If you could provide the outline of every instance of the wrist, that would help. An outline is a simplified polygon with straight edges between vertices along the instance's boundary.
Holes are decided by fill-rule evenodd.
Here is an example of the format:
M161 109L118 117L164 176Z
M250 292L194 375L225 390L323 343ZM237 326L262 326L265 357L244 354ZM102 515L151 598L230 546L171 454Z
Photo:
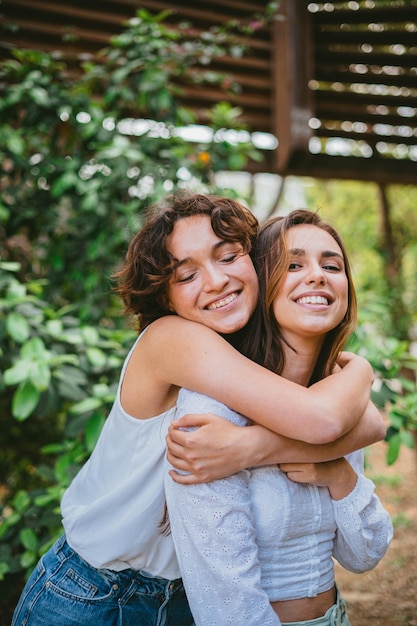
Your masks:
M262 426L256 424L242 429L243 430L242 451L243 460L246 464L241 467L255 467L264 465L278 463L280 456L280 445L282 441L280 436Z
M335 473L335 478L328 487L330 495L333 500L340 500L348 496L355 488L357 481L357 475L348 461L344 457L336 462Z

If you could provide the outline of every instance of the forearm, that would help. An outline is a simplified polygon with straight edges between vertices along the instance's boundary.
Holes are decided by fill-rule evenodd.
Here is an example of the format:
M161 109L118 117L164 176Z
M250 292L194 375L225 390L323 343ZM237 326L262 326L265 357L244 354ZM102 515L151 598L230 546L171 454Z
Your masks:
M167 440L167 455L170 462L176 469L188 472L187 475L172 473L173 480L186 484L208 482L230 475L247 467L281 463L300 462L316 462L332 460L372 444L384 438L385 428L383 420L379 412L373 404L369 402L366 412L355 428L336 441L328 444L310 444L281 436L259 425L245 427L237 426L226 420L212 414L200 415L188 415L170 425ZM194 428L193 432L184 432L183 428Z
M369 363L363 359L359 361L356 356L354 360L349 360L341 371L321 380L309 388L310 393L318 394L320 400L326 399L326 416L330 423L328 429L330 436L321 437L321 434L301 438L310 443L328 443L336 440L347 433L358 424L360 419L366 411L369 401L371 387L373 379L373 372ZM331 425L334 425L333 435Z
M343 356L342 371L335 374L307 388L281 377L251 361L235 350L221 337L209 329L174 316L158 320L150 326L144 338L142 349L152 363L156 387L171 385L190 389L214 398L269 429L285 436L316 444L334 441L347 432L356 424L365 409L373 378L372 367L361 357L349 354ZM164 355L155 364L155 354Z
M366 410L361 420L351 431L337 440L326 444L310 444L281 436L257 425L244 429L244 432L236 432L236 459L246 463L246 467L289 462L317 462L333 460L384 439L386 429L381 415L373 403L369 402Z

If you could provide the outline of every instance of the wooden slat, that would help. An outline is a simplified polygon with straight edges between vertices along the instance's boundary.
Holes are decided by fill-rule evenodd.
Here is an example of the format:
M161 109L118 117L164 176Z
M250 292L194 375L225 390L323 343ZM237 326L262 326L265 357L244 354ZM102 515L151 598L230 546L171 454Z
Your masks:
M315 54L315 62L318 64L324 64L328 66L336 66L342 64L346 65L355 64L389 66L400 67L409 70L416 67L417 61L417 55L407 53L399 55L378 52L366 53L358 51L350 51L346 50L340 51L331 51L317 47Z
M401 117L398 115L389 114L383 115L363 110L357 111L344 107L342 102L340 107L333 108L333 105L327 108L323 105L318 107L316 117L320 120L346 121L361 122L373 124L387 124L397 126L403 125L404 126L416 127L416 123L413 118Z
M384 30L380 32L367 29L355 30L343 30L339 28L336 30L324 30L320 27L315 34L320 47L327 47L331 45L344 46L356 46L364 44L369 44L373 46L388 46L399 43L402 45L416 47L417 32L410 32L403 29L399 30Z
M363 141L367 143L371 146L375 146L379 142L384 142L388 144L403 144L409 146L415 145L416 141L416 137L403 137L396 135L388 134L390 135L378 135L375 133L370 132L360 133L349 132L341 130L333 130L321 127L320 129L316 131L315 136L319 138L333 138L350 139L356 141Z
M365 74L350 72L346 66L345 72L340 68L335 68L322 65L316 68L314 77L317 81L329 83L340 83L348 85L354 83L360 83L372 85L380 85L406 87L417 89L417 74L405 73L394 75L383 72L370 71Z
M413 23L417 23L417 8L415 4L407 6L395 5L389 6L385 5L384 7L378 6L378 2L375 2L375 6L371 8L361 7L359 10L353 9L338 8L337 3L333 3L335 10L331 11L324 10L311 13L314 25L319 24L323 27L330 25L335 25L346 24L350 25L377 23L396 24Z
M371 158L353 157L322 154L314 155L302 153L295 155L292 161L288 164L287 175L335 179L372 181L382 184L393 183L410 185L416 185L416 163L406 159L385 158L375 155Z
M393 130L388 137L374 133L375 124L397 127L409 127L417 134L415 119L398 115L399 107L417 108L417 2L376 3L369 9L360 4L358 10L349 10L347 2L333 0L331 12L326 3L317 3L318 11L309 12L310 0L281 0L281 11L287 21L276 23L257 32L250 39L250 51L241 59L226 56L217 59L208 69L231 75L241 86L242 93L228 95L215 86L194 85L191 77L201 69L193 67L179 84L183 91L181 102L192 109L204 124L209 106L224 98L243 109L242 119L254 129L277 134L280 143L278 151L266 152L264 164L250 163L250 169L290 174L386 181L413 182L417 181L417 163L409 159L399 160L380 157L376 150L370 159L336 157L324 154L310 154L308 148L311 135L324 140L334 138L367 142L373 149L378 142L396 145L416 146L417 137L401 137ZM134 16L139 5L153 13L173 9L167 21L173 29L181 21L189 21L197 33L233 19L245 20L265 7L268 0L184 0L180 3L169 0L72 0L68 2L53 0L3 0L0 9L6 20L21 24L20 32L0 32L0 56L7 57L11 46L60 52L67 65L67 75L75 77L82 58L94 57L100 63L97 52L107 45L110 37L121 32L123 23ZM359 121L367 125L367 133L357 133L342 124ZM398 43L405 47L405 54L395 56L388 48ZM322 126L313 133L308 124L310 117L317 117ZM362 85L370 91L365 95L350 87L355 84ZM357 73L351 69L362 64L368 68L367 73ZM383 70L383 65L398 68L398 76ZM248 38L242 33L237 38L238 44L248 44ZM377 85L384 85L388 92L376 95ZM360 47L366 43L373 49L367 54ZM372 23L383 25L383 31L369 27ZM345 88L339 91L331 87L338 82ZM388 115L382 115L379 105L387 107ZM71 33L77 37L73 40L65 36Z
M341 102L349 108L369 107L371 105L378 105L383 104L388 107L413 107L417 108L417 94L408 96L384 94L359 93L347 90L339 91L334 91L322 89L316 92L316 101L321 104L325 103L329 106L333 105L338 106Z

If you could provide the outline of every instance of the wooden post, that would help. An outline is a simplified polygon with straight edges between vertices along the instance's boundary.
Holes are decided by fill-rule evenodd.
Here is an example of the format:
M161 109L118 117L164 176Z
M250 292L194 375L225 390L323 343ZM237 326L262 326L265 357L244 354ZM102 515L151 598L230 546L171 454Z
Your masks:
M309 87L309 81L312 76L313 58L311 24L311 20L305 0L281 0L279 14L280 19L273 24L273 36L274 48L272 74L273 87L272 128L279 141L277 152L276 169L280 174L284 174L291 159L298 152L306 153L312 132L309 126L309 121L313 114L313 95Z

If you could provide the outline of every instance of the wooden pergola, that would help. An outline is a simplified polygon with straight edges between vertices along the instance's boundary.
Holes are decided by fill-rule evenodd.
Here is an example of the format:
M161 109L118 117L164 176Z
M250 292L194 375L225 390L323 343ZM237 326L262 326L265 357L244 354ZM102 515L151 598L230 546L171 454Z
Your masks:
M358 0L354 2L309 2L305 0L280 0L278 19L257 32L250 40L250 53L241 58L223 57L215 62L214 69L231 74L243 88L239 96L230 96L230 101L243 109L243 118L252 130L272 134L278 141L277 149L266 151L261 170L285 176L289 175L366 180L384 185L388 183L417 184L417 0ZM0 8L4 26L0 33L0 56L7 57L12 47L60 51L63 57L73 63L94 55L107 44L111 36L117 34L140 7L156 13L172 8L169 20L172 24L188 21L197 29L206 30L211 26L235 19L241 20L264 9L267 0L208 0L203 3L185 0L179 5L172 1L144 0L75 0L62 3L51 0L4 0ZM219 99L217 88L182 85L184 101L199 113Z

